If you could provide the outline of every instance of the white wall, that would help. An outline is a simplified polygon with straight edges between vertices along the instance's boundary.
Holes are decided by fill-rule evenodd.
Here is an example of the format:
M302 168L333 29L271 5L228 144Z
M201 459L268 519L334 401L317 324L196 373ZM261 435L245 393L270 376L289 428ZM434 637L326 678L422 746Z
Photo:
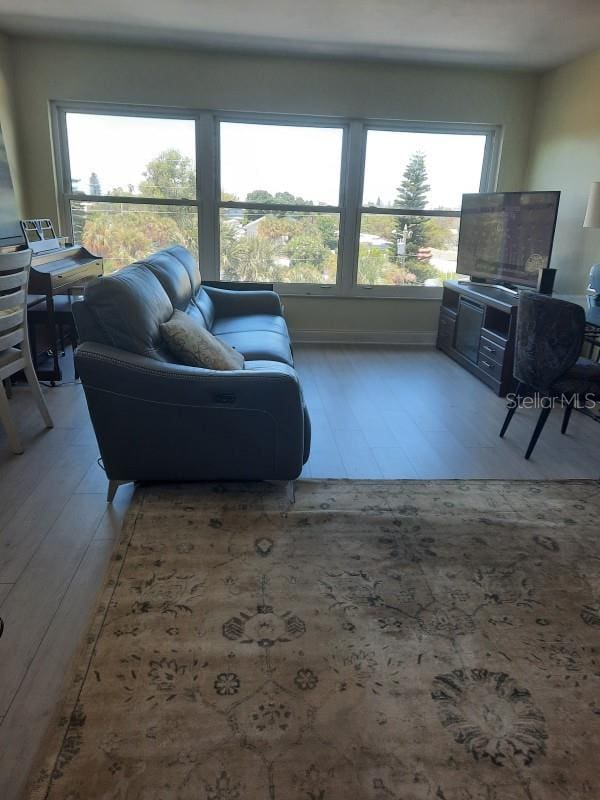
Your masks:
M536 114L527 182L531 189L558 189L562 191L552 262L552 266L558 269L556 289L563 292L582 292L586 286L590 265L600 261L600 231L582 229L591 181L600 180L600 51L545 74L541 82Z
M23 187L19 156L18 139L15 117L14 88L14 76L11 44L8 38L0 33L0 121L8 157L10 169L18 207L23 210L24 204Z
M522 188L529 145L531 116L538 79L530 74L486 70L396 65L376 63L235 55L216 52L200 52L16 38L12 43L18 102L18 115L27 214L57 217L48 112L48 100L71 100L121 102L182 107L281 112L337 116L490 123L504 126L498 188L514 191ZM329 330L339 337L357 329L393 339L436 330L439 302L419 300L358 300L302 297L285 299L291 328L310 332Z

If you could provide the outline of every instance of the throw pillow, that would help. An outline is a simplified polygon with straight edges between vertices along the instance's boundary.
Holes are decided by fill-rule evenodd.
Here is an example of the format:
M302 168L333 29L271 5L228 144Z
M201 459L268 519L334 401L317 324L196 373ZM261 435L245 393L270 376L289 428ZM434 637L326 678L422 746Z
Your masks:
M160 325L161 335L168 349L179 362L190 366L201 367L216 370L239 370L244 368L244 356L227 344L218 339L195 320L183 312L176 310L168 321Z

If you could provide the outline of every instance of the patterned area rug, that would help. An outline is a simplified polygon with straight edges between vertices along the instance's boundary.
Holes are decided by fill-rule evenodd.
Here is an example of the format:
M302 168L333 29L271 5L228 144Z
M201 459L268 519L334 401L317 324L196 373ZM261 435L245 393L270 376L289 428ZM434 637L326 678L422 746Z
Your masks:
M281 489L268 486L211 485L146 488L137 493L60 720L51 731L31 797L70 800L588 800L600 798L600 484L593 482L329 482L300 482L295 506L289 507Z

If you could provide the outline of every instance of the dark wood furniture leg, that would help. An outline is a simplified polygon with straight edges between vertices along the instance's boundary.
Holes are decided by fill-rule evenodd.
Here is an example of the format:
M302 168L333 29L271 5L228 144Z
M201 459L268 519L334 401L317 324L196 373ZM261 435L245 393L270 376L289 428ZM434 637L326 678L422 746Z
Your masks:
M561 434L566 434L569 422L576 400L576 398L571 398L565 407L564 414L561 427Z
M534 449L540 435L545 425L551 410L551 404L546 407L543 407L542 409L535 428L531 439L525 455L525 459L529 459Z
M503 438L514 415L517 409L518 405L518 401L522 388L522 384L519 383L516 388L515 393L515 399L513 403L509 408L505 419L500 432L499 437Z
M29 319L28 322L28 330L30 343L30 347L32 358L32 362L34 369L37 375L38 369L38 356L37 347L36 326L34 322Z
M47 308L47 324L49 336L49 340L52 348L53 372L50 378L51 385L54 386L57 381L62 381L62 376L59 362L57 333L54 306L54 299L52 294L48 294L46 298Z

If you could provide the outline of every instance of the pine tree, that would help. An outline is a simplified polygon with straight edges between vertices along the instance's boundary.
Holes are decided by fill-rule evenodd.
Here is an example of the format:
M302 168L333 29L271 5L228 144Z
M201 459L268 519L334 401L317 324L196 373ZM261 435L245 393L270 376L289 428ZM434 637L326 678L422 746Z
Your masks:
M97 173L92 172L89 179L89 194L91 195L98 196L102 194L100 182Z
M427 172L424 153L416 152L411 156L404 172L401 184L397 189L397 195L394 205L399 208L414 209L422 209L426 207L427 197L430 187L427 181ZM406 256L415 255L419 248L425 245L427 241L427 234L428 222L424 217L410 216L401 216L396 218L395 228L392 237L392 258L396 263L398 259L398 242L406 225L407 231Z

